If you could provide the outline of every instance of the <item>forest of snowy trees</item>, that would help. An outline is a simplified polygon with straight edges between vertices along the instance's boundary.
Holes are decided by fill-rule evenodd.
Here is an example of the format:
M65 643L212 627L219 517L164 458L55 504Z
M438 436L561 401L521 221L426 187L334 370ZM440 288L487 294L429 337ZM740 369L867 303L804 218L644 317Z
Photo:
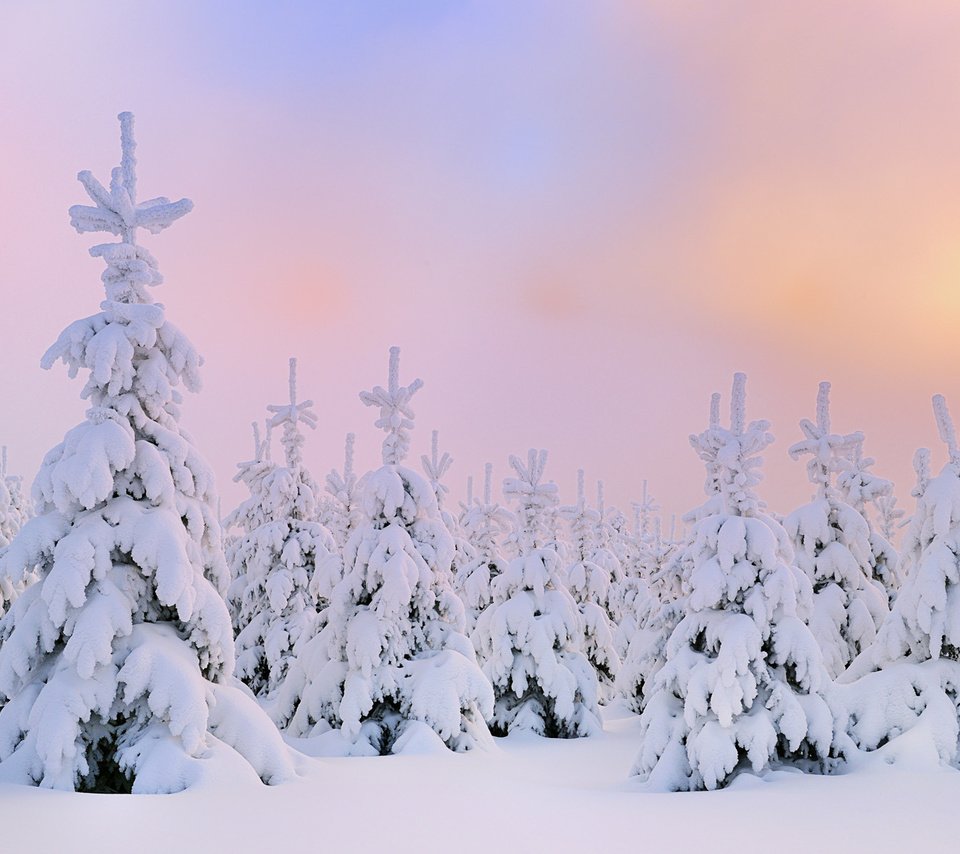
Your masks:
M235 477L249 494L220 520L214 474L180 422L181 390L198 391L201 358L150 293L162 280L156 259L138 243L141 229L155 235L191 211L190 200L138 199L133 116L122 113L120 163L105 186L87 171L78 176L92 203L69 209L77 232L106 232L118 238L89 250L105 264L101 310L68 326L43 358L43 368L62 360L71 377L83 372L87 415L46 455L29 497L2 460L0 495L0 781L92 792L173 792L192 786L202 763L222 765L231 775L274 785L297 776L297 742L336 734L346 755L400 753L413 740L434 739L455 752L487 748L495 737L525 731L549 738L586 738L603 731L603 709L617 703L639 715L640 747L631 767L645 790L669 791L723 788L741 771L790 766L811 774L841 771L865 752L897 750L897 739L920 732L945 765L960 764L960 445L944 398L933 398L933 415L950 458L939 475L930 471L928 451L917 451L913 516L896 506L892 483L873 473L861 432L834 432L827 382L819 387L813 420L802 420L789 452L811 483L811 502L780 516L758 498L764 452L773 440L767 421L747 419L746 376L736 374L726 403L715 393L690 444L705 467L705 502L678 520L663 520L645 482L628 513L605 503L603 488L579 473L577 493L564 499L550 477L547 451L533 449L509 459L510 478L495 484L488 462L457 507L449 498L450 457L434 432L429 457L408 459L421 379L402 382L399 349L389 349L386 384L359 393L382 434L382 466L364 473L354 471L354 434L347 435L342 466L317 479L304 465L303 447L318 417L298 386L296 360L290 359L288 402L268 406Z

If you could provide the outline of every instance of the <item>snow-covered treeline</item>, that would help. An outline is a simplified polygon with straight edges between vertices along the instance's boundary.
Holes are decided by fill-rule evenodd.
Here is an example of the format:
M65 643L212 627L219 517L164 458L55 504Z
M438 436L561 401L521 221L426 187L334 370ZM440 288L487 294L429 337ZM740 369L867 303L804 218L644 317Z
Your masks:
M944 398L934 398L935 418L950 461L933 477L926 451L917 455L916 507L899 557L893 543L902 515L890 482L874 474L860 432L833 432L827 382L820 385L814 420L803 420L790 457L805 460L812 500L782 515L767 510L758 492L771 425L746 419L746 377L736 374L724 425L718 393L711 400L707 427L689 440L706 471L704 503L667 524L643 481L631 522L579 473L577 493L564 504L542 449L509 458L510 475L496 489L491 462L455 508L446 480L456 464L435 433L419 470L408 462L420 379L401 385L399 348L389 350L387 384L359 394L382 434L382 465L363 474L354 470L355 433L347 436L342 466L318 482L304 465L304 446L320 415L299 393L295 358L289 364L288 403L267 406L265 422L254 424L254 452L235 473L249 495L221 521L213 473L180 423L181 389L199 391L201 358L150 293L162 281L155 258L136 242L140 228L157 234L191 211L189 200L138 199L132 115L121 114L121 161L106 187L86 171L78 176L93 204L69 209L78 232L109 232L120 239L89 250L106 263L101 311L68 326L42 360L85 375L86 416L45 458L29 500L2 460L0 498L0 781L100 792L170 792L217 771L273 784L296 776L298 740L325 739L346 754L376 755L434 742L457 752L485 748L494 737L525 731L552 738L586 738L603 730L603 707L617 704L639 715L640 746L632 770L642 788L675 790L723 787L740 772L787 765L820 774L850 767L862 754L880 750L895 761L906 734L925 740L941 762L957 765L960 733L960 450Z

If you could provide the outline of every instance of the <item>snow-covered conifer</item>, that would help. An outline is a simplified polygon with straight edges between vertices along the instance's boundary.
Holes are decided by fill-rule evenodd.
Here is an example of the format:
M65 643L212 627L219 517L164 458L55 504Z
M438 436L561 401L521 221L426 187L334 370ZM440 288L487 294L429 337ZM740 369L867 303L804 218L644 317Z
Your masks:
M960 731L960 526L960 457L955 430L944 398L937 394L932 400L939 433L950 455L939 475L930 477L929 451L922 449L915 455L917 505L907 531L901 556L905 580L873 646L860 655L844 675L844 701L848 714L848 731L857 746L870 751L892 740L921 722L942 762L957 762Z
M350 533L353 519L356 512L356 495L357 479L354 469L354 454L355 434L348 433L345 440L344 465L342 473L334 469L326 476L326 490L329 497L325 508L326 512L321 514L321 520L333 536L339 550L342 554Z
M285 464L272 466L259 488L263 521L240 540L236 549L236 572L228 596L237 614L237 675L252 689L278 726L285 727L298 701L303 682L298 678L286 679L297 642L315 633L319 607L309 587L318 564L322 573L337 572L339 553L329 532L316 519L316 487L302 460L303 435L300 424L314 429L317 419L311 400L297 402L296 359L289 359L289 404L270 406L269 430L281 427Z
M491 582L502 572L506 562L502 554L500 543L511 530L513 517L508 510L492 500L492 464L485 465L483 499L474 498L470 487L460 520L461 530L475 551L474 557L459 568L454 585L464 604L468 636L472 636L478 615L492 602Z
M464 633L463 607L449 581L454 544L441 518L433 488L423 477L402 465L409 449L409 433L415 422L409 399L423 385L419 379L407 386L399 385L399 348L391 348L388 386L361 393L361 401L381 410L376 424L385 431L382 467L366 475L358 484L359 514L345 551L343 577L330 588L326 622L318 635L305 645L299 660L308 681L290 731L306 735L317 726L338 726L357 752L386 753L402 749L405 733L416 732L409 722L425 723L452 749L469 749L487 734L483 718L492 712L492 689L476 662L473 649Z
M562 559L552 541L552 511L557 502L556 484L542 481L547 452L530 450L526 466L516 456L509 459L516 476L504 481L504 493L517 502L516 525L512 538L517 554L491 583L492 602L479 616L473 637L483 668L493 685L496 699L491 728L499 734L525 729L550 737L577 737L601 730L597 703L598 683L595 671L583 652L583 626L578 606L563 582Z
M783 524L794 546L797 564L808 576L813 586L813 609L808 622L824 653L824 661L831 677L836 678L859 653L873 642L878 627L887 613L887 594L880 582L873 579L874 555L868 523L858 508L846 502L833 484L834 473L846 473L845 484L847 494L862 507L867 498L888 488L867 472L860 450L863 438L861 433L842 435L831 432L829 405L830 384L825 382L819 386L816 424L804 419L800 424L806 438L789 449L791 458L810 455L807 467L808 477L817 489L812 501L787 516Z
M95 205L70 208L71 222L79 232L105 231L120 236L120 241L92 247L91 254L104 259L106 296L99 313L71 324L42 358L44 368L62 359L72 377L82 369L90 371L82 395L91 405L84 420L47 454L33 488L38 515L26 524L0 559L0 573L10 584L36 565L40 577L15 602L0 624L0 780L55 788L106 791L168 792L183 789L210 766L273 783L293 775L289 755L271 722L233 678L234 644L223 593L228 580L212 472L179 424L180 385L198 390L200 358L184 335L165 318L163 306L151 300L148 289L162 282L155 259L135 241L139 227L157 233L191 210L191 201L160 198L137 202L132 114L120 117L122 158L107 189L87 171L77 176Z
M441 517L453 541L454 547L453 560L450 569L452 573L451 581L457 578L462 568L473 561L476 556L476 549L461 530L459 519L445 508L444 501L449 489L441 480L453 463L453 459L448 452L439 453L439 431L433 430L431 441L431 456L422 455L420 462L434 492Z
M692 530L689 543L679 556L687 597L686 612L668 641L666 662L655 677L653 690L641 717L641 750L633 770L654 788L671 790L710 789L725 785L739 769L748 766L758 772L776 762L796 760L822 761L834 751L834 718L824 695L829 683L818 644L797 612L801 573L792 566L792 548L783 527L762 512L754 487L760 482L761 453L773 439L764 420L745 424L745 375L737 373L732 389L730 429L721 428L713 417L713 426L689 440L708 469L708 502Z
M666 661L666 644L684 612L684 602L679 586L679 566L674 557L677 553L677 544L662 536L662 520L657 516L650 525L640 558L642 571L626 578L623 588L622 617L618 624L615 639L622 654L622 664L615 683L616 693L624 699L628 707L637 712L642 711L653 678Z
M582 650L597 672L599 700L606 701L612 699L614 681L621 665L614 643L614 631L611 615L613 608L612 600L619 578L611 576L611 566L615 563L619 571L619 563L611 552L600 545L603 525L600 512L587 505L584 487L584 472L581 468L578 472L577 504L562 508L562 514L569 524L573 562L565 571L566 586L578 604L583 625L584 638Z
M863 456L862 443L855 443L852 455L840 469L837 479L838 490L844 501L862 515L868 526L871 552L870 565L871 577L883 587L887 595L888 603L892 603L901 584L898 566L899 556L891 541L894 535L892 528L893 521L903 516L903 511L895 508L896 499L893 495L893 483L876 475L870 470L875 462L873 458ZM879 528L872 523L867 507L868 502L874 505L880 518Z
M22 488L22 481L19 476L8 474L7 467L7 447L3 446L0 452L0 496L0 548L7 546L13 539L19 530L32 514Z

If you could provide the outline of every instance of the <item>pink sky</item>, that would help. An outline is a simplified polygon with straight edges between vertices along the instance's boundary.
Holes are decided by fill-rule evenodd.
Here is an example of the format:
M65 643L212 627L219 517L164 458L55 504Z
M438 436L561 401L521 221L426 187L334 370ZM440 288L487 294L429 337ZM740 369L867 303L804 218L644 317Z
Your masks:
M386 379L387 347L402 346L402 378L422 377L414 455L427 450L433 427L455 459L449 482L454 494L491 459L499 482L508 456L534 446L550 449L549 472L570 497L577 467L606 480L610 500L621 505L638 496L643 477L668 510L682 512L701 500L703 473L686 437L704 428L711 391L727 391L735 369L748 372L749 416L771 419L778 442L768 451L764 495L781 512L809 496L803 463L787 459L800 417L812 417L818 380L832 380L836 430L864 429L878 472L894 479L908 508L913 449L925 444L942 460L929 400L944 392L960 417L955 328L960 304L960 6L945 2L655 4L546 2L304 4L13 2L0 5L0 253L3 425L12 468L32 479L42 457L83 414L79 382L38 368L40 356L67 322L98 310L101 264L85 254L92 240L69 229L66 209L85 199L75 172L88 168L104 179L118 158L117 111L137 113L142 194L192 197L197 209L167 233L144 239L167 278L157 295L207 359L204 392L186 403L184 422L217 470L226 510L242 495L230 481L236 461L250 456L249 422L285 396L287 356L301 359L301 393L317 400L321 423L305 452L317 477L341 461L343 434L356 431L360 466L376 463L380 439L356 393Z

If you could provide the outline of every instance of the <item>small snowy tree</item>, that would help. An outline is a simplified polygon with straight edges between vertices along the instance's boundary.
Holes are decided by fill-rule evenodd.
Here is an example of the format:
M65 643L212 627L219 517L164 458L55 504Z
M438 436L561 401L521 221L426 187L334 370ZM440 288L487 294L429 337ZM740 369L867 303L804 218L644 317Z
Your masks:
M465 606L467 635L472 636L478 615L492 602L491 582L503 571L506 564L500 546L502 539L510 532L513 518L509 511L492 500L492 464L487 463L485 469L483 499L474 499L471 488L472 482L468 481L467 503L463 508L460 525L466 539L472 544L475 554L473 558L459 568L455 583L455 587Z
M401 465L409 450L409 432L414 425L410 399L422 384L419 379L407 386L399 385L399 348L390 348L389 387L361 393L361 401L381 410L376 425L384 430L383 466L365 476L359 484L359 518L346 547L343 577L331 585L325 626L303 649L300 659L307 683L290 731L296 734L308 734L317 726L338 726L357 752L384 753L402 750L406 736L413 737L412 721L427 725L452 749L468 749L486 736L484 717L490 714L493 700L490 685L480 670L464 630L463 606L449 582L454 545L440 515L433 489L419 474Z
M23 493L21 477L8 474L7 467L7 447L3 445L0 460L0 548L7 546L11 542L25 522L30 518L31 514L29 505Z
M894 741L887 749L895 753L897 736L920 726L941 761L956 763L960 757L960 562L960 459L955 430L943 396L935 395L932 402L940 436L950 455L939 475L930 477L929 452L924 448L915 455L917 507L909 525L902 554L905 581L872 647L862 653L843 676L845 705L848 713L848 730L856 746L869 751Z
M354 454L355 434L348 433L345 440L344 465L342 473L334 469L326 476L326 489L329 499L324 512L321 516L321 520L333 536L339 551L343 552L351 530L354 516L356 512L356 497L357 479L354 470Z
M843 500L861 514L868 525L871 554L870 563L871 577L884 588L889 604L894 600L901 583L898 567L899 556L892 542L893 534L892 525L894 520L903 516L903 511L895 508L896 500L893 494L893 483L876 475L870 470L875 462L873 458L863 456L862 443L855 443L850 459L843 461L837 479L838 490ZM868 501L875 506L880 517L880 529L872 524L867 508Z
M818 644L797 612L800 573L791 567L792 551L783 527L762 513L754 489L760 480L761 451L773 441L764 420L745 424L745 376L737 373L733 386L730 429L713 426L689 440L708 468L708 484L717 487L709 509L695 522L690 542L679 557L687 592L686 613L667 642L667 661L656 676L653 692L641 717L641 750L634 769L653 788L671 790L713 789L726 784L740 767L750 766L756 773L776 762L803 760L820 763L834 751L834 721L825 696L829 683Z
M653 678L666 661L666 644L684 613L684 599L678 587L680 569L676 560L677 544L662 537L660 518L656 518L651 525L640 558L644 572L628 577L624 585L623 604L623 616L618 624L617 639L623 654L623 661L615 683L616 693L624 699L628 707L637 713L641 712L653 683Z
M578 607L563 582L562 559L553 543L551 511L557 503L556 484L542 481L547 452L530 450L526 466L516 456L509 459L517 476L505 480L504 493L518 503L513 540L517 554L491 583L492 602L479 616L473 638L485 672L494 686L496 702L490 726L496 734L527 730L551 737L573 737L593 734L601 729L597 703L598 683L595 671L582 651L584 642L582 621Z
M228 567L233 580L244 573L244 556L249 548L248 539L250 534L266 521L265 481L276 466L270 459L269 427L266 439L261 439L259 424L253 421L254 453L253 459L237 463L238 471L233 478L234 482L242 482L248 488L248 497L237 506L223 521L222 526L225 533L224 546ZM242 627L239 610L240 604L239 598L228 591L227 602L235 632L239 632Z
M784 525L794 546L798 566L807 574L813 586L813 610L808 622L823 651L825 664L831 677L836 678L859 653L873 642L878 627L887 613L887 595L882 585L873 579L874 556L868 522L857 508L845 502L833 484L833 474L846 471L846 492L862 505L871 488L881 492L884 487L868 480L860 452L863 436L859 433L840 435L831 432L829 405L830 383L824 382L819 386L816 424L804 419L800 425L807 438L788 449L792 459L809 454L808 477L817 489L812 501L787 516ZM861 459L861 469L854 468L856 459Z
M605 702L612 699L614 682L620 667L620 660L614 644L614 631L611 617L613 592L618 579L611 576L611 566L615 561L618 570L620 564L611 553L600 545L602 522L600 513L587 505L584 487L584 472L581 468L578 472L577 504L562 508L562 515L568 521L574 562L565 570L566 585L579 607L584 633L583 651L597 673L599 699Z
M91 405L84 420L47 454L33 488L38 515L25 525L0 560L0 575L13 582L37 565L40 579L20 596L0 624L0 780L68 790L162 792L182 790L209 766L273 783L293 775L289 756L270 720L232 679L234 648L230 619L222 595L228 582L212 472L179 424L180 385L198 390L200 358L184 335L165 318L163 306L152 301L147 289L162 282L155 259L135 241L139 227L157 233L191 210L191 202L158 198L137 202L132 114L120 117L122 158L107 189L87 171L78 176L95 205L70 208L71 222L79 232L107 231L121 240L91 248L92 256L104 258L106 298L99 313L71 324L42 359L45 368L62 359L72 377L82 369L90 371L82 395Z
M439 453L438 431L433 430L431 441L431 456L421 455L422 467L434 492L441 518L451 536L454 546L454 554L450 569L452 573L451 582L459 575L461 568L472 562L476 556L476 551L471 543L464 535L460 528L459 520L444 508L444 500L450 489L441 480L453 463L453 459L448 452Z
M242 539L236 551L237 572L228 594L237 614L237 675L254 691L277 725L284 728L293 712L302 684L296 679L286 680L297 642L315 633L319 607L309 587L318 563L323 573L335 572L340 559L330 533L315 519L316 503L315 485L302 460L303 435L300 424L314 429L317 419L311 400L297 402L295 359L289 359L289 405L270 405L269 429L281 428L286 465L273 467L263 481L260 493L263 521Z

